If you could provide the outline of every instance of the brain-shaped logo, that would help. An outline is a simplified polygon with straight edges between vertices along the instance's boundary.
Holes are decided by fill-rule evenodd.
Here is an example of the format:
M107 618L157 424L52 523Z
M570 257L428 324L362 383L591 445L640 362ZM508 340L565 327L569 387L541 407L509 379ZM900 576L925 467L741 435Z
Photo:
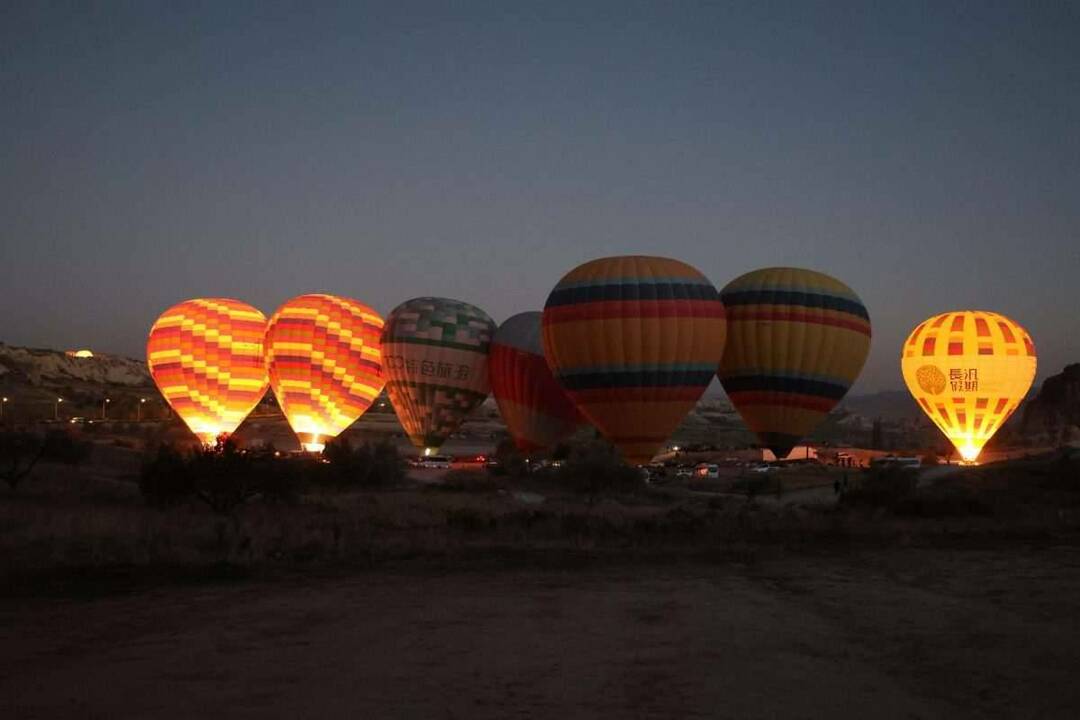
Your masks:
M939 395L945 390L947 382L946 376L938 368L928 365L919 368L916 372L916 377L919 387L926 392L932 395Z

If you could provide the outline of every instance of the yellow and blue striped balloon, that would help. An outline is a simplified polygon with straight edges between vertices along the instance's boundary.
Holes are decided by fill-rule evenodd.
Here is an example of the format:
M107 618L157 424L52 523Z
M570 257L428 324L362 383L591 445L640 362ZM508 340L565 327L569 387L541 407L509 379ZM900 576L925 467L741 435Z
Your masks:
M552 372L582 413L620 450L625 460L635 463L647 463L667 440L710 383L723 353L725 334L724 310L714 286L701 272L679 260L642 256L624 256L592 260L568 272L550 293L542 317L544 353Z
M728 339L718 375L731 401L760 442L780 459L817 427L857 379L869 351L872 325L863 302L850 287L829 275L805 269L780 267L755 270L736 278L720 291L728 319Z

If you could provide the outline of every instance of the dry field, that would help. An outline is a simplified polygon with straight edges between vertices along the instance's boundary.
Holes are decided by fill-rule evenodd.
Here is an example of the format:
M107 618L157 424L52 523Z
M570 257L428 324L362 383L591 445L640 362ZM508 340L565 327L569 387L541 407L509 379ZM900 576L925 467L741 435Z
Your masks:
M751 562L590 564L572 569L383 570L335 575L296 573L268 582L165 587L105 597L10 600L0 603L0 715L15 718L366 717L855 718L1075 717L1080 704L1080 630L1073 616L1080 591L1080 552L1073 548L1017 550L902 550L785 556Z
M77 469L45 463L23 487L0 498L0 718L380 717L877 718L1077 717L1080 706L1080 626L1074 616L1080 597L1080 493L1070 464L1054 460L993 467L923 488L913 497L878 505L822 502L813 490L787 492L783 502L661 488L588 499L550 486L477 477L455 488L407 483L395 488L309 494L294 504L253 503L222 517L196 501L161 511L146 507L131 480L138 457L112 448Z

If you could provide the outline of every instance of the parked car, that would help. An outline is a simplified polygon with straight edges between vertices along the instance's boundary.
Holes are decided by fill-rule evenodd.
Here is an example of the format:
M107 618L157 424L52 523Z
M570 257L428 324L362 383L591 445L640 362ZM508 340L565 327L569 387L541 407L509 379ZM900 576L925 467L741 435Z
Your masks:
M693 475L693 468L686 466L681 466L677 468L675 475L678 478L691 478Z
M484 455L468 455L464 456L454 456L451 460L451 464L453 468L466 469L473 469L485 466L488 458Z

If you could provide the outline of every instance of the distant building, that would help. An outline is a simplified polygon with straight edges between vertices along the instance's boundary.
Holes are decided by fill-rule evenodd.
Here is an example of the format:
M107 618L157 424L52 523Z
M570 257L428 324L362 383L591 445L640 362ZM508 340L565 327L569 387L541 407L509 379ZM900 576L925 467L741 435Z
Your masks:
M94 356L91 350L87 349L81 349L77 350L68 350L64 353L70 357L83 359L88 358L93 358Z

